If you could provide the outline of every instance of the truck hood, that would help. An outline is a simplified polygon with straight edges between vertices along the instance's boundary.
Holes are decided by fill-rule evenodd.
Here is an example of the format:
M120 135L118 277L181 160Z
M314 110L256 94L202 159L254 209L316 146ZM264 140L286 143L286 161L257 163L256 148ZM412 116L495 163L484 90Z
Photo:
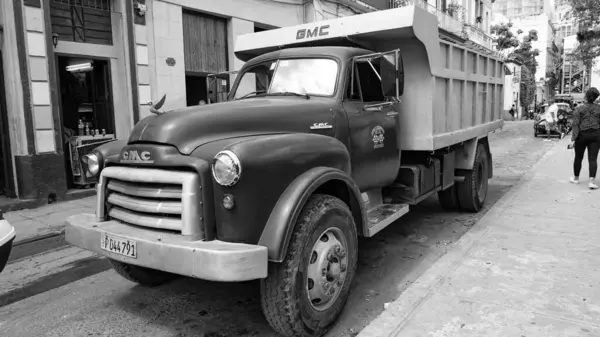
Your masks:
M176 147L181 154L188 155L198 147L211 142L223 139L255 135L296 132L308 132L311 125L323 121L319 120L307 120L306 115L308 111L312 114L318 112L331 114L331 109L335 104L334 100L317 97L312 97L308 100L302 97L275 97L253 98L208 105L189 107L172 111L159 115L151 115L138 122L133 129L128 141L129 144L150 142L171 145Z

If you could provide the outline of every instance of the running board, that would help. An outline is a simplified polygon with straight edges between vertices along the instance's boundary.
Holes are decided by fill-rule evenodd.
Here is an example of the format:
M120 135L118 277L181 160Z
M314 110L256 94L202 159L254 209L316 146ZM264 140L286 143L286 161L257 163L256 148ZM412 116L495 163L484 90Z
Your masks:
M371 209L367 212L368 222L368 228L366 237L371 237L398 219L409 211L409 204L382 204L378 206Z

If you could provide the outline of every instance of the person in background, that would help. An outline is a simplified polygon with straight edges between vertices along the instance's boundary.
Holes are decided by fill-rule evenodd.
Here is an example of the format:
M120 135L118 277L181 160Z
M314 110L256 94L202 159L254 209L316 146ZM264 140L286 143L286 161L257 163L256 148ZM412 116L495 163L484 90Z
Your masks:
M575 157L573 166L574 170L574 176L569 179L572 184L578 184L583 159L586 148L587 152L589 167L589 181L588 188L597 190L598 186L595 182L597 170L597 159L600 148L600 106L594 103L597 98L600 97L600 92L594 86L585 93L585 103L578 106L573 115L573 121L572 138L568 148L574 148L575 153Z
M510 116L511 114L512 121L516 120L515 119L515 115L516 111L515 105L514 103L509 111Z
M551 130L555 127L556 123L558 120L558 116L557 116L559 108L557 104L556 104L552 99L548 101L549 106L547 107L545 115L546 123L545 125L546 129L547 139L544 141L551 141L550 134L551 136Z

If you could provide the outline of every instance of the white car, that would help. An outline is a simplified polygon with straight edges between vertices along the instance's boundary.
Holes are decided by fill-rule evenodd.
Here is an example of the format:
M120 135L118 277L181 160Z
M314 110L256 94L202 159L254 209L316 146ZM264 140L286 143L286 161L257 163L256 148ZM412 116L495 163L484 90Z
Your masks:
M9 258L15 236L15 230L13 226L9 222L3 218L2 212L0 212L0 273L4 268Z

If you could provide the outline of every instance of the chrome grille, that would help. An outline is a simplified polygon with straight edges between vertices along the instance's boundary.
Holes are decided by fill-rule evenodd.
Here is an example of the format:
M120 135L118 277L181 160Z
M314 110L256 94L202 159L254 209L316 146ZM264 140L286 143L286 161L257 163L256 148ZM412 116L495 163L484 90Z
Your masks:
M203 238L203 218L201 214L202 205L200 180L197 174L188 172L126 167L108 167L102 171L98 187L98 196L97 215L98 221L103 221L109 218L130 224L140 226L181 232L184 235L190 235L196 238Z

